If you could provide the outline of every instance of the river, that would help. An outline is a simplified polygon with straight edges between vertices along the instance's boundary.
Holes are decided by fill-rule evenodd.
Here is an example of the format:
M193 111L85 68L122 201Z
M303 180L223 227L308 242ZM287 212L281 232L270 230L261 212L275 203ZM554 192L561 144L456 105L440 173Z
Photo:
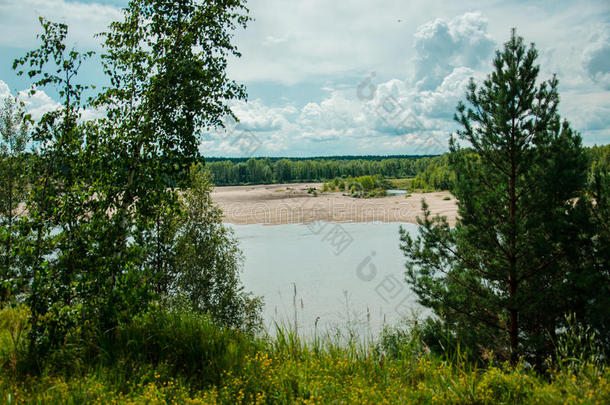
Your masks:
M375 336L384 325L392 325L404 318L411 318L422 311L404 280L404 256L399 247L399 227L402 226L415 236L418 225L407 223L325 223L319 222L309 225L293 224L269 226L259 225L229 225L235 232L245 256L242 280L247 290L264 297L265 306L263 315L266 329L273 334L275 322L291 328L297 327L300 335L325 334L355 334L361 337Z

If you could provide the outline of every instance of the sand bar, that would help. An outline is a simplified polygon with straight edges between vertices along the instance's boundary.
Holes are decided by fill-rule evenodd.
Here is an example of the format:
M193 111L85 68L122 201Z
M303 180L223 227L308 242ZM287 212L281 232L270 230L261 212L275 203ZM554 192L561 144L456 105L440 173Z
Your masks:
M448 192L414 193L407 198L403 195L374 198L353 198L338 192L313 194L306 191L310 188L322 189L322 183L290 183L284 184L215 187L211 197L223 210L226 222L236 224L256 224L275 225L297 223L309 223L318 221L337 222L401 222L416 223L416 217L422 215L421 201L424 197L433 215L438 214L446 217L450 224L455 224L457 209L455 198ZM444 199L450 197L449 201Z

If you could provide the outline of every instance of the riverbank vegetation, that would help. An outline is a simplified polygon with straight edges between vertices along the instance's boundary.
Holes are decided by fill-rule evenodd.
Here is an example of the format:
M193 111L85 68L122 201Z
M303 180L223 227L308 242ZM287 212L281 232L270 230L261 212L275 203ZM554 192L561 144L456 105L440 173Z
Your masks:
M336 178L331 181L323 184L322 192L339 192L346 193L355 198L365 198L382 197L386 195L386 190L392 188L392 183L378 174L373 176L348 177L344 179L342 178Z
M604 404L610 402L610 371L593 356L587 357L587 335L575 335L567 342L573 351L559 352L548 360L554 366L542 375L524 362L513 366L497 361L492 352L483 363L474 363L454 345L450 355L437 353L425 343L427 331L421 326L388 329L379 338L367 345L352 342L337 344L329 335L302 341L292 330L278 329L274 337L255 338L238 331L217 326L204 315L185 311L175 312L154 308L104 333L86 330L70 334L63 346L44 362L40 373L30 374L22 361L27 345L28 311L21 307L0 310L0 364L4 372L0 376L0 401L7 404L28 403L63 404L93 403L144 404L180 403L185 404L249 404L324 403L481 404L515 403L524 404Z
M370 198L383 197L387 195L387 190L399 190L404 191L408 194L414 192L428 192L446 190L443 186L451 187L450 182L436 181L437 177L430 178L430 172L436 177L436 173L447 173L447 167L442 165L442 169L436 169L426 170L415 177L398 179L386 178L379 174L354 177L349 176L345 178L336 177L331 181L324 183L322 189L323 192L341 192L355 198ZM437 160L446 160L444 155L432 160L434 162ZM437 167L435 162L431 164Z

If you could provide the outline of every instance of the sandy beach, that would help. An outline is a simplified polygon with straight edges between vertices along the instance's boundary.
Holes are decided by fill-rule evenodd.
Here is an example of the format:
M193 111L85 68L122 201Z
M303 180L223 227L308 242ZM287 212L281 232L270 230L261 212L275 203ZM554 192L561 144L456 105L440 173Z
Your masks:
M407 198L403 195L367 199L353 198L338 192L330 193L318 193L316 197L306 191L312 187L320 190L323 183L291 183L285 184L215 187L211 198L224 210L225 222L236 224L259 224L274 225L296 223L309 223L317 221L338 222L403 222L416 223L416 217L422 215L421 206L422 197L427 202L433 215L438 214L446 217L450 224L454 224L457 213L455 198L448 192L414 193ZM450 197L449 201L444 199Z

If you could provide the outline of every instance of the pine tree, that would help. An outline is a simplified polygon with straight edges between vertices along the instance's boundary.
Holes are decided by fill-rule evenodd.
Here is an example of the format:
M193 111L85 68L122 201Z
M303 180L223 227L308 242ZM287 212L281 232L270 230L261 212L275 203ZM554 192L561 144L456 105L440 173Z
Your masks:
M455 227L451 228L443 217L432 218L424 203L425 215L420 221L421 233L415 240L401 230L402 248L407 258L407 279L423 304L433 309L451 331L474 351L492 349L515 362L521 354L538 361L549 350L552 338L563 314L568 309L558 297L562 288L567 238L572 227L573 200L582 188L585 178L586 160L581 147L581 139L558 114L558 80L554 77L540 84L537 80L540 68L535 63L538 53L532 43L528 48L513 30L511 38L494 57L494 69L479 88L472 79L466 94L467 105L460 102L455 116L460 128L450 142L450 164L456 175L454 193L459 202L459 218Z
M570 244L569 255L570 267L579 270L566 273L566 290L564 295L577 322L589 328L595 334L597 342L608 353L610 349L610 220L610 158L610 145L589 150L593 153L589 178L585 193L579 198L576 208L578 223L578 229L572 232L573 238Z

